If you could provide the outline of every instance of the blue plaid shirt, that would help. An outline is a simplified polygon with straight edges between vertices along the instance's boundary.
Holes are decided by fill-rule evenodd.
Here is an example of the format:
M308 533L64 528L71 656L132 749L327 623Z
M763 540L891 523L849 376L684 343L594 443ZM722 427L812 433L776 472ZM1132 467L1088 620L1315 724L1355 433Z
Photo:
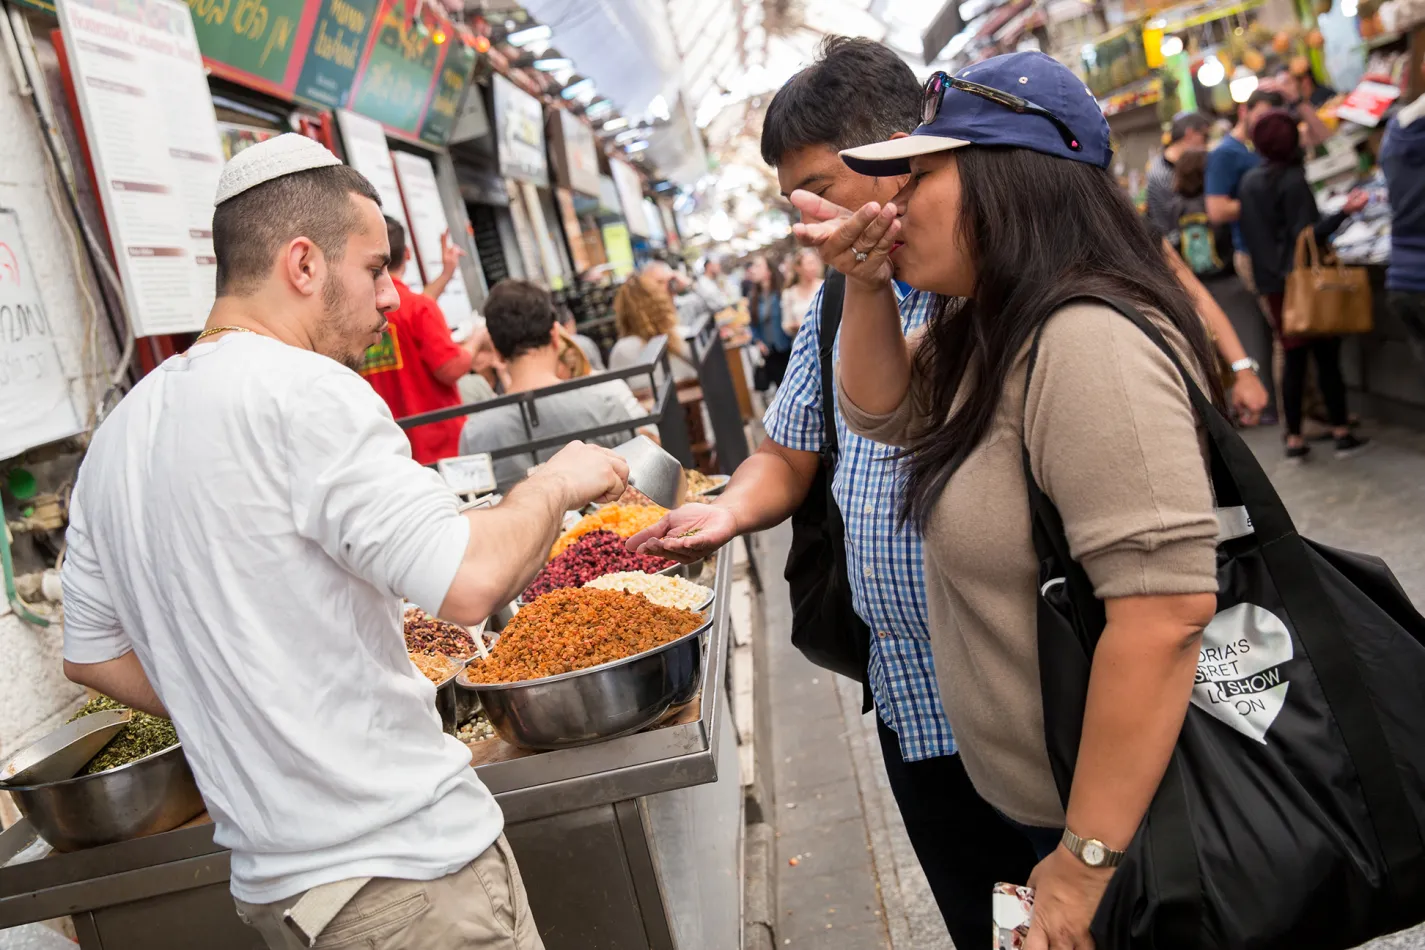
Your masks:
M903 758L910 762L954 753L956 748L938 691L929 639L921 539L912 529L896 530L901 487L895 462L887 459L894 449L850 433L838 409L836 420L840 458L831 487L845 523L847 567L856 611L872 630L868 681L880 717L898 735ZM789 449L819 453L824 437L819 359L822 295L819 291L796 338L784 380L762 422L769 437ZM896 285L904 329L908 333L926 324L936 296Z

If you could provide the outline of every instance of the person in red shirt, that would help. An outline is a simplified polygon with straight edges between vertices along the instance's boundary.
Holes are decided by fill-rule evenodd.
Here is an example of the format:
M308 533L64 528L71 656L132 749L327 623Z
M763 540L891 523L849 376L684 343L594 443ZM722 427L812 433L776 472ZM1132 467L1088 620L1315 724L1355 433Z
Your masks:
M404 225L386 215L391 258L390 272L399 300L399 309L387 314L388 324L381 342L368 349L361 373L388 404L395 419L463 404L455 383L472 369L473 351L454 342L442 311L432 298L412 292L401 279L411 256ZM415 460L425 465L456 454L464 418L424 425L407 430Z

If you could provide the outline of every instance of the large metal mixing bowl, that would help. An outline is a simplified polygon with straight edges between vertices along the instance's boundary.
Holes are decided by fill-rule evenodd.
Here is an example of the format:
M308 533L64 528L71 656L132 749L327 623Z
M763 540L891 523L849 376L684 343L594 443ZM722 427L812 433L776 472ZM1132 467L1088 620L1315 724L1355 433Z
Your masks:
M45 841L59 851L73 851L171 830L202 812L205 807L179 743L167 749L104 772L49 783L7 788L19 809Z
M586 669L519 683L483 684L469 682L468 672L482 662L477 659L455 681L457 691L476 693L495 731L507 742L527 749L548 750L575 747L634 733L658 721L680 698L695 695L702 671L702 639L711 626L711 618L699 628L667 644L639 654Z

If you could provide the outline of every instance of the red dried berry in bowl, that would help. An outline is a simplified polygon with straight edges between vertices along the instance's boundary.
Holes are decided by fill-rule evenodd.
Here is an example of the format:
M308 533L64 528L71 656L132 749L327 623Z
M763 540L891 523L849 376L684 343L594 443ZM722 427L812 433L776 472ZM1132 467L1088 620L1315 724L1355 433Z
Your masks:
M623 538L608 530L596 530L585 535L572 544L562 553L546 564L522 595L522 600L527 603L552 590L571 587L580 587L588 581L609 573L624 571L641 571L647 573L656 573L673 565L672 560L627 552Z

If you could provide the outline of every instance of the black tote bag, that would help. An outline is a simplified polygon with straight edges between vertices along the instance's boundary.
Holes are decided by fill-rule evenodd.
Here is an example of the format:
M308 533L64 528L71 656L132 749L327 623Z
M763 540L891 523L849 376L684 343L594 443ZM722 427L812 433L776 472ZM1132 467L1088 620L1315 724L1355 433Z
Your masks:
M818 471L804 500L792 517L792 539L784 573L789 586L793 611L791 637L793 643L813 664L866 684L871 632L854 610L845 557L844 524L830 487L839 455L834 403L833 349L842 309L845 279L839 272L830 271L825 282L821 316L819 358L824 434Z
M1210 442L1212 479L1223 529L1218 542L1218 614L1204 631L1192 700L1167 772L1125 857L1108 886L1091 928L1098 950L1266 950L1343 950L1425 919L1425 621L1380 559L1331 549L1300 537L1269 480L1247 446L1191 379L1156 327L1129 305L1102 299L1141 328L1177 365ZM1026 448L1024 462L1040 576L1038 635L1047 747L1061 799L1067 804L1082 725L1092 652L1105 624L1104 610L1082 568L1072 559L1058 512L1034 482Z

